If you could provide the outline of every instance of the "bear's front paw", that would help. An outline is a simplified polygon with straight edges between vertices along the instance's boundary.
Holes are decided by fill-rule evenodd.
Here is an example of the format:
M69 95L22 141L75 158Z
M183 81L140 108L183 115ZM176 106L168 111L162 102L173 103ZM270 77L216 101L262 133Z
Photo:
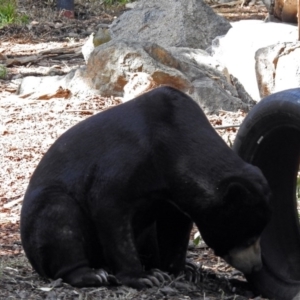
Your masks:
M171 278L167 273L165 273L158 269L154 269L150 271L145 277L138 279L139 282L145 285L145 287L151 287L156 286L158 287L165 284L167 282L171 282L172 279Z
M78 270L77 270L68 275L64 280L68 283L73 286L82 287L95 287L100 286L115 285L119 285L121 284L117 278L113 275L109 274L103 269L95 269L97 270L87 268L83 268Z
M108 274L105 270L101 269L98 269L94 271L97 278L101 286L102 285L107 285L111 284L116 285L120 285L121 283L114 275Z
M171 282L171 277L166 273L165 273L158 269L154 269L148 272L142 272L138 274L119 274L117 277L121 280L122 284L138 289L149 288L156 286L158 287L162 286L167 282Z

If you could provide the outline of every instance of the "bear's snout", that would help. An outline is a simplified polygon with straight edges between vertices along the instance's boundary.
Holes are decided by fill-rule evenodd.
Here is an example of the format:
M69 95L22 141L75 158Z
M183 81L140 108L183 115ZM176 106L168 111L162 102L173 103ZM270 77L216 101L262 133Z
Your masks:
M257 239L256 241L249 246L245 247L238 247L231 249L228 253L228 254L223 256L224 260L229 264L245 274L249 274L251 273L260 271L262 267L261 251L260 244L260 239Z

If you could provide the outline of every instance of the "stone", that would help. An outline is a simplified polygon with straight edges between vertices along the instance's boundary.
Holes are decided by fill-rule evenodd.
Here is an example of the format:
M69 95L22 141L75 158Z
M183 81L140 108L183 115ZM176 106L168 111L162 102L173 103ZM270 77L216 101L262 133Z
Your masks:
M111 38L109 28L106 24L100 24L96 33L96 34L92 32L82 47L82 53L86 63L87 63L88 59L89 59L90 55L94 49L94 48L111 40Z
M194 88L194 92L188 92L195 99L207 113L214 110L217 111L221 109L225 110L234 111L240 109L247 110L256 104L241 84L238 79L231 75L225 67L221 63L210 56L206 51L199 49L182 48L176 47L172 47L167 50L179 61L179 68L190 80Z
M261 100L256 77L255 64L255 54L258 49L266 47L275 44L279 41L286 42L290 42L297 41L298 37L298 28L294 25L279 23L267 23L257 20L244 20L242 21L232 23L232 27L226 35L217 38L213 41L212 46L208 50L215 59L220 61L228 70L228 72L238 79L245 89L255 101Z
M96 48L91 54L84 76L90 81L90 85L95 89L103 96L123 96L123 88L128 82L133 73L144 72L151 76L154 81L157 85L167 84L171 82L175 83L179 89L187 90L191 86L188 78L177 69L179 63L170 53L163 48L155 44L149 43L140 44L139 42L135 42L122 40L113 40Z
M112 39L119 39L132 40L146 42L150 41L164 47L168 47L173 46L205 49L210 46L212 40L217 36L224 35L231 27L230 23L224 18L218 15L202 0L178 0L170 2L169 0L139 0L132 9L124 13L117 19L113 23L110 28Z
M35 76L26 76L22 81L18 89L17 94L23 96L35 94L42 92L45 93L50 93L58 89L61 85L61 80L62 80L64 76L45 76L41 77Z
M94 47L96 47L107 42L111 40L110 31L109 32L109 27L100 27L96 33L93 40Z
M85 67L80 68L71 70L67 75L59 76L27 76L23 78L19 86L17 93L21 98L23 98L35 100L39 99L41 95L50 94L62 89L70 91L70 96L79 98L86 97L92 95L97 94L97 91L93 90L88 83L88 80L84 77L84 73Z
M297 6L297 0L275 0L274 11L274 16L277 17L284 22L297 24L297 13L298 15Z
M89 37L87 39L83 45L81 50L86 64L88 60L90 56L90 55L94 49L94 42L93 44L94 37L94 33L91 33Z
M123 98L123 102L125 102L138 96L151 89L156 87L157 85L149 74L142 72L137 72L129 75L129 79L128 81L123 88L124 92Z
M153 88L163 85L172 86L190 95L202 108L208 114L217 114L220 110L231 111L236 111L240 109L247 111L253 106L254 102L237 79L228 73L226 68L204 50L181 47L174 47L164 48L154 43L119 40L112 40L95 48L87 62L87 65L73 70L65 76L45 76L41 78L27 78L22 81L19 94L34 100L47 91L48 95L61 89L70 91L71 97L80 98L95 95L120 97L123 101L127 101Z
M297 0L263 0L263 1L265 5L268 9L270 15L274 17L274 18L283 22L289 23L293 23L297 24ZM272 2L274 2L273 6Z
M113 40L96 48L91 55L86 68L83 72L83 77L88 81L89 87L96 91L103 96L113 96L124 97L126 101L154 87L162 85L169 85L181 90L192 96L194 100L198 102L207 114L216 113L221 109L223 110L234 111L241 109L248 110L254 103L249 95L240 86L238 91L231 77L225 69L207 53L200 49L192 49L180 47L171 47L166 49L156 44L148 42L141 43L132 41L118 40ZM239 97L243 96L242 101Z
M260 96L263 97L267 96L273 93L292 88L300 87L300 64L299 60L300 54L300 42L295 42L291 43L280 43L259 49L256 53L255 57L256 61L256 74L259 88Z

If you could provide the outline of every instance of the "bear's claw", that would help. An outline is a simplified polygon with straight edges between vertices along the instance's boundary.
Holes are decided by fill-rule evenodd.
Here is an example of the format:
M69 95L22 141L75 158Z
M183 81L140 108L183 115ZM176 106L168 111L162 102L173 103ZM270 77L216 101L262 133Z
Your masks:
M155 286L159 287L163 285L168 281L171 281L171 277L166 273L165 273L158 269L152 269L149 274L142 278L140 278L139 277L138 282L146 286L151 287Z
M95 274L96 276L99 280L101 284L108 284L109 280L108 279L108 274L105 270L101 269L97 270L96 269Z
M201 282L201 268L194 263L190 261L186 261L185 269L184 274L185 272L185 278L186 280L194 283L197 284L200 282Z

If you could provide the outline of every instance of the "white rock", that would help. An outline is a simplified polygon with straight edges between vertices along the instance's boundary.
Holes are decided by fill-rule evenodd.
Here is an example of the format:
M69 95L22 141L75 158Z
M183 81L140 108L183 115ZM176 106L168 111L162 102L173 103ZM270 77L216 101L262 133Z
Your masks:
M293 43L280 43L260 49L256 52L256 73L261 98L273 93L292 88L300 87L300 63L299 59L300 55L300 42Z
M275 44L278 42L296 41L298 37L298 30L296 26L282 23L267 23L257 20L245 20L243 21L235 22L231 23L232 27L225 36L215 39L211 51L213 56L226 66L230 74L238 78L239 80L254 100L258 101L260 98L255 71L255 54L258 49Z

